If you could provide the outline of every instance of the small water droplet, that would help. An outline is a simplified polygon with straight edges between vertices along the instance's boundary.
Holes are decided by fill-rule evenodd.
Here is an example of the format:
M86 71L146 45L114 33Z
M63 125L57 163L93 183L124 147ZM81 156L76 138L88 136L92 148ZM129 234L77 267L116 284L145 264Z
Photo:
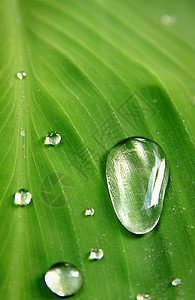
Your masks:
M158 223L162 210L165 191L168 182L169 174L169 169L167 165L164 152L158 144L148 139L142 138L129 138L123 141L122 141L112 148L108 154L106 166L106 172L108 187L114 209L118 218L125 228L131 232L137 234L144 234L152 230Z
M85 216L93 216L95 212L96 211L92 208L88 208L90 209L86 209L84 213Z
M81 287L83 283L83 279L81 274L77 268L71 264L66 262L62 262L54 265L45 273L45 282L48 287L52 292L61 297L70 296L78 292Z
M96 249L95 248L91 249L89 256L89 260L98 260L103 258L104 254L103 250L100 248Z
M56 145L60 143L61 139L61 138L60 134L56 133L56 131L52 132L49 132L45 138L45 144L48 145Z
M25 136L25 132L26 131L22 130L20 131L20 135L24 137Z
M166 15L161 16L161 23L166 26L170 26L175 24L177 21L176 17L174 16L169 15L165 14Z
M145 299L150 300L151 300L151 298L149 294L138 294L136 298L138 300L147 300Z
M19 191L15 193L14 198L14 204L22 206L27 205L31 202L32 196L30 192L25 189L20 189Z
M182 284L182 282L180 278L177 278L172 281L172 286L177 286Z
M17 72L17 74L16 74L18 79L22 80L23 79L27 76L26 72L22 71L21 72Z

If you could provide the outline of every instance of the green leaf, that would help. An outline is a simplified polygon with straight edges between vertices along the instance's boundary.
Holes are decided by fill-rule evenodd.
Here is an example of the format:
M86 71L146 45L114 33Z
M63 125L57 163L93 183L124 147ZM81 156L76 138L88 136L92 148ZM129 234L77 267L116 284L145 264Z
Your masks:
M135 299L138 293L149 293L153 299L193 299L194 292L192 276L194 257L193 230L193 153L195 77L194 54L194 0L131 1L127 0L65 0L2 0L0 6L1 32L0 63L1 67L0 78L0 215L1 224L0 233L0 298L6 300L57 299L46 286L43 279L45 271L55 262L66 261L78 266L84 277L83 289L73 297L82 300ZM159 224L152 232L140 237L127 232L116 218L107 189L105 175L105 159L110 148L119 141L130 136L143 136L156 141L165 151L170 167L170 179L166 194L163 212ZM27 188L33 195L33 201L27 207L16 207L13 203L13 195L20 188ZM57 147L44 146L44 136L53 129L62 135L62 141ZM102 247L105 255L102 260L94 262L87 261L88 252L95 247ZM95 210L94 217L84 217L83 210L92 206ZM182 286L172 287L170 282L177 277L182 279ZM15 74L24 70L28 75L20 81Z

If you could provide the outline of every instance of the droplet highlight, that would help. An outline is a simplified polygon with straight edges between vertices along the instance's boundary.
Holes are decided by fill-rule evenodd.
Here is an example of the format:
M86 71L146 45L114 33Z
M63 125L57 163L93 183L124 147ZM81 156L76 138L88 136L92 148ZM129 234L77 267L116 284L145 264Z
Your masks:
M15 193L14 198L14 204L17 205L23 206L27 205L31 202L32 196L30 192L28 190L24 189L20 189L19 191Z
M172 281L172 286L177 286L182 284L182 280L179 278L177 278Z
M89 208L85 210L84 215L87 216L93 216L95 214L95 210L93 208Z
M129 138L119 143L111 149L108 155L106 165L106 174L108 187L112 203L117 217L126 229L135 234L144 234L151 231L157 224L159 220L162 211L165 192L167 186L169 175L169 168L166 161L165 155L162 149L157 143L145 138L133 137L135 138Z
M71 296L78 292L83 284L83 280L82 276L80 272L76 267L69 263L65 262L61 262L54 265L45 273L45 275L44 279L47 286L52 292L59 296L63 297L67 296Z
M22 71L19 72L18 71L16 75L18 79L23 80L25 78L26 78L27 75L26 72Z
M170 26L174 25L177 21L177 20L176 16L169 15L165 14L166 15L162 15L161 18L161 23L166 26Z
M149 294L138 294L136 298L138 300L151 300L151 298Z
M56 131L52 132L49 132L45 138L45 144L48 145L58 145L60 143L61 139L61 138L60 134L56 133Z
M91 249L89 256L89 260L99 260L103 258L104 254L103 250L101 248L95 249L97 248L92 248L94 249Z

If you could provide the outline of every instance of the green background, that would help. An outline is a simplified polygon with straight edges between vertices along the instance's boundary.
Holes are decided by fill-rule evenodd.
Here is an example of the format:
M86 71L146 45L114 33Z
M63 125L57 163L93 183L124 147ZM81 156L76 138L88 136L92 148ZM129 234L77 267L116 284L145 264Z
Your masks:
M153 299L184 299L189 300L194 298L193 277L194 248L193 239L193 153L195 78L194 54L195 46L194 25L195 2L188 0L150 0L146 1L114 0L1 0L0 13L0 162L0 300L22 300L57 299L45 286L43 278L45 272L54 262L65 261L72 263L80 269L84 277L83 289L73 298L85 300L118 300L135 299L138 293L149 293ZM105 159L109 149L119 141L130 136L142 136L154 140L163 148L170 166L170 179L160 223L152 232L140 237L134 235L124 229L116 217L108 193L105 176ZM26 207L14 207L13 196L19 188L27 188L33 195L32 203ZM62 141L58 147L46 147L43 143L45 135L54 129L62 135ZM92 247L101 247L106 255L101 261L91 262L86 258ZM93 217L83 217L83 210L91 206L96 210ZM172 288L171 281L177 277L182 278L182 285ZM27 76L23 81L16 78L17 71L27 71ZM169 24L162 24L164 14L171 16ZM24 129L25 137L19 134Z

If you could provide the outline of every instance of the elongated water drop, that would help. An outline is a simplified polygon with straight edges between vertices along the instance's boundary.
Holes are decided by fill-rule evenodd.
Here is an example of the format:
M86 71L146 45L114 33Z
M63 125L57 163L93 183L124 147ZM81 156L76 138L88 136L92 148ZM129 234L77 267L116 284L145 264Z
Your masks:
M25 189L20 189L19 191L15 193L14 200L14 204L22 206L27 205L31 202L32 196L30 192Z
M83 283L83 279L81 274L77 268L71 264L66 262L62 262L54 265L45 273L45 278L44 276L45 282L46 284L51 291L57 295L63 297L67 296L71 296L79 291Z
M48 145L54 145L52 146L59 144L61 140L61 138L60 134L56 133L56 131L52 132L49 132L45 138L45 144Z
M22 71L18 72L17 71L16 77L17 75L17 78L21 80L25 78L27 76L26 72Z
M129 138L123 141L122 141L112 148L108 154L106 166L106 172L108 187L114 209L118 218L125 228L131 232L137 234L144 234L152 230L158 222L160 217L163 205L163 201L166 187L168 182L169 172L164 152L158 144L146 138Z
M182 284L182 280L179 278L177 278L172 281L172 286L177 286Z

